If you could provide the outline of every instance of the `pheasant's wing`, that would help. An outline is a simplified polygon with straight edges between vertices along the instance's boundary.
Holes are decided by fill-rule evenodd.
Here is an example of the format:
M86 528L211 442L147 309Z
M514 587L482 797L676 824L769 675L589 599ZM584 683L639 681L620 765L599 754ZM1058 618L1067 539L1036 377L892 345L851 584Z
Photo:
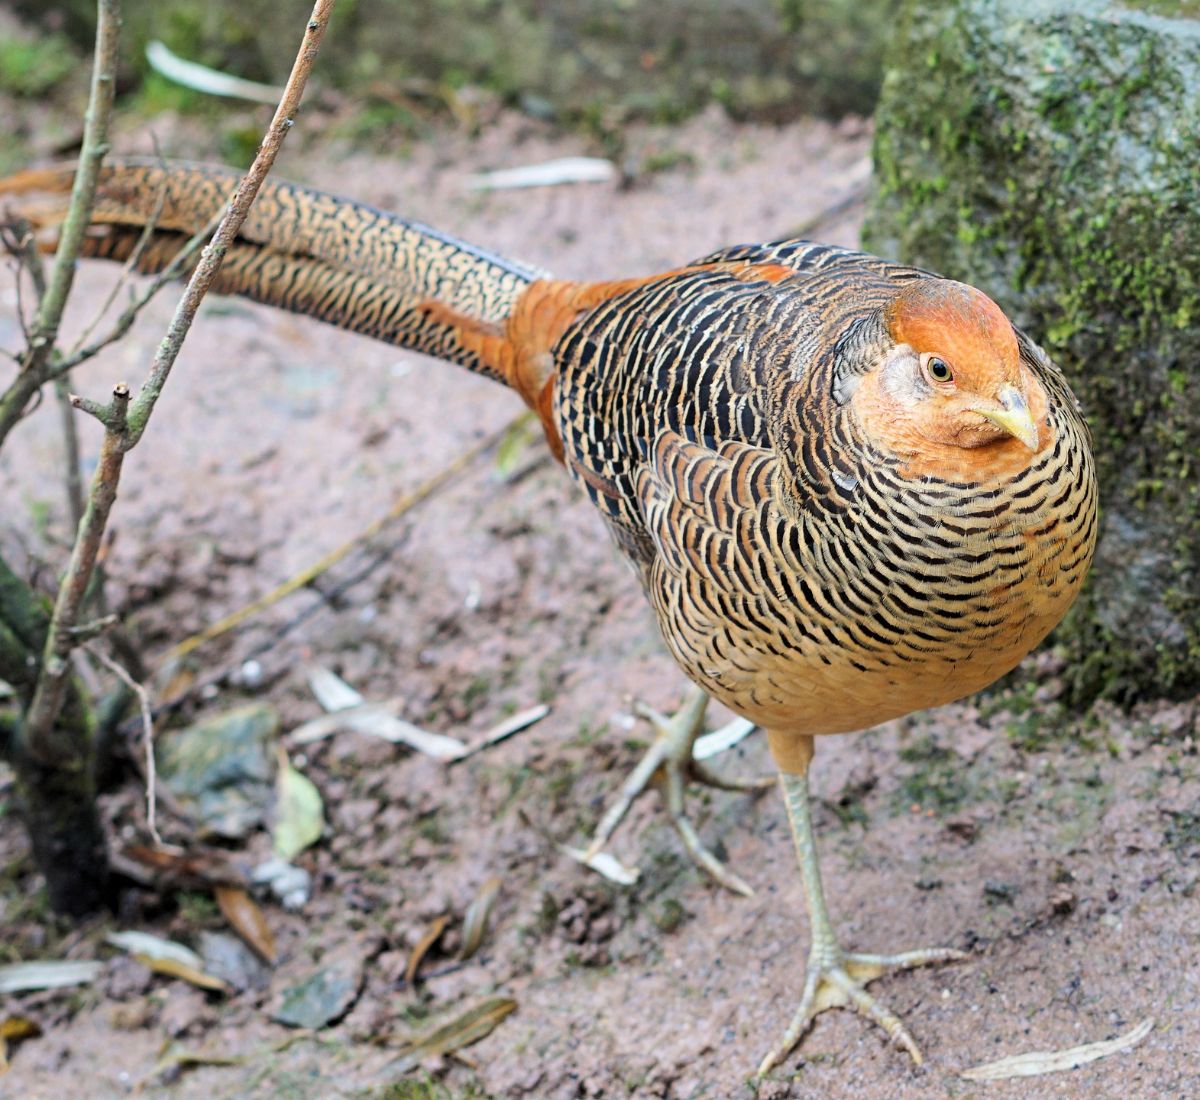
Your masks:
M650 458L639 470L636 485L637 501L655 556L646 573L646 587L655 606L668 644L677 658L705 688L723 698L734 697L756 703L786 696L784 685L773 683L773 669L786 669L789 657L816 643L821 617L809 581L801 547L803 520L782 505L778 460L773 451L739 441L728 441L714 448L686 440L667 428L657 435Z
M764 531L777 511L775 500L777 461L774 452L738 441L728 441L715 449L690 441L667 428L659 433L648 462L639 470L636 486L637 500L648 532L664 570L672 575L709 574L713 589L729 595L754 591L764 582L755 569L754 556L764 542Z
M788 267L800 275L811 275L836 285L843 273L851 275L861 287L864 282L880 281L887 284L937 276L925 270L892 262L860 251L803 239L785 239L780 241L729 246L697 260L697 264L747 263L763 265L772 264Z
M789 296L778 282L778 268L760 278L722 268L688 270L603 303L573 326L553 350L559 375L555 392L555 417L562 435L567 467L609 521L623 549L643 569L656 555L639 500L638 478L664 428L684 439L714 449L733 441L766 450L772 446L768 417L774 384L791 369L791 351L804 336L804 312L788 308Z

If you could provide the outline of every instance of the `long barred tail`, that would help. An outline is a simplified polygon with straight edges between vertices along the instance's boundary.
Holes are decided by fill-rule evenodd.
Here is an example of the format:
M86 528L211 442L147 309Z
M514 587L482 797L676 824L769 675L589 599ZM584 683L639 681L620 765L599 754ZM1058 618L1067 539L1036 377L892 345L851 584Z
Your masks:
M501 353L505 326L522 294L544 274L369 206L296 185L267 180L239 236L226 257L213 289L309 316L364 335L450 361L508 384ZM146 225L153 222L154 233L137 266L142 273L160 272L191 236L204 228L222 210L238 181L238 173L222 167L130 159L110 163L102 169L92 226L84 242L83 255L125 262L134 251ZM14 209L37 229L43 247L53 250L56 229L64 218L75 166L65 165L26 171L0 181L0 194L22 194Z
M601 303L637 287L690 269L624 280L581 283L550 279L540 272L375 208L297 185L267 181L218 273L213 289L316 318L339 327L458 364L513 388L539 415L552 451L562 459L562 445L554 411L555 345L573 323ZM130 159L109 163L102 169L91 226L81 249L84 256L125 262L134 255L147 226L153 226L149 242L138 255L138 271L149 274L162 271L186 242L218 216L237 185L237 173L222 167ZM75 166L63 165L25 171L0 181L0 225L8 209L35 227L42 248L52 252L67 208ZM758 270L743 260L720 266ZM5 206L4 195L21 196Z

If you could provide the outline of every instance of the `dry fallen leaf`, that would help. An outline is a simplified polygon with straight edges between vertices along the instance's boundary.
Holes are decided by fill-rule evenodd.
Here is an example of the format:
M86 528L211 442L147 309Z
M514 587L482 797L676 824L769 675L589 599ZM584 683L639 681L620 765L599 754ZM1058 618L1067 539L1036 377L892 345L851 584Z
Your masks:
M410 954L406 968L405 975L406 984L413 986L419 967L424 957L441 936L448 922L448 916L442 915L433 920L414 946Z
M285 751L279 746L275 823L273 833L274 851L282 859L289 862L320 838L324 824L322 799L316 786L292 765Z
M133 957L154 972L166 976L178 978L203 989L219 992L228 992L228 986L224 981L206 973L202 969L190 966L173 958L154 957L136 952Z
M8 1044L19 1042L25 1039L39 1036L42 1032L40 1026L34 1021L22 1016L9 1016L0 1023L0 1076L9 1069L8 1054Z
M586 850L573 847L556 841L543 829L534 822L522 808L517 813L524 824L537 832L560 853L595 871L611 881L627 886L634 885L638 880L640 872L637 868L629 867L610 854L602 851L594 855L589 854Z
M168 80L192 90L216 96L240 99L275 106L284 93L283 89L235 76L177 56L162 41L152 40L145 46L145 57L151 68Z
M109 932L105 938L106 942L131 954L145 956L152 959L170 959L183 965L202 971L203 963L199 955L183 944L146 933L132 930L121 932Z
M458 759L466 749L465 743L455 738L423 729L398 717L395 712L398 708L390 708L388 704L379 707L368 704L329 716L338 719L338 728L347 728L394 743L404 744L424 754L443 761L452 761Z
M595 157L573 156L560 158L540 163L479 173L470 177L468 181L468 189L479 191L548 186L578 183L607 182L616 179L619 173L615 165L610 161Z
M8 993L59 988L91 983L98 976L103 967L102 963L94 961L44 960L0 966L0 993Z
M165 846L154 848L142 845L130 845L121 852L126 857L159 873L157 884L164 889L179 887L196 889L219 883L235 885L245 882L245 875L231 863L227 854L217 849L195 846L186 850Z
M1111 1040L1097 1042L1052 1052L1034 1052L1008 1057L961 1071L959 1076L974 1081L989 1081L1042 1075L1069 1070L1088 1063L1129 1049L1145 1039L1155 1025L1153 1019L1147 1019L1130 1031Z
M292 732L291 741L297 744L308 743L330 735L338 730L347 728L394 743L402 743L436 759L451 761L458 758L466 751L466 744L457 739L422 729L397 717L404 704L404 699L396 699L383 703L367 703L357 691L330 670L313 666L308 673L309 685L318 701L328 714L303 725Z
M591 869L613 882L627 886L633 885L638 881L639 871L620 862L615 856L602 851L591 856L584 850L555 842L555 846L561 853Z
M464 921L462 947L459 956L462 961L472 957L483 942L491 912L503 882L499 876L491 876L482 886L466 912Z
M319 666L313 666L307 670L308 683L319 703L326 711L332 712L362 705L365 701L364 697L338 676L330 670Z
M495 725L480 737L464 747L462 751L449 762L456 763L498 743L540 721L550 713L550 707L542 704L517 713Z
M229 989L225 982L205 972L203 961L200 956L182 944L146 933L134 931L108 933L105 941L128 952L138 961L156 973L184 980L200 988L224 993Z
M200 1050L190 1051L173 1046L155 1065L148 1076L152 1080L170 1070L204 1066L238 1066L246 1064L248 1060L246 1056L227 1054Z
M422 1058L454 1052L482 1039L492 1032L497 1025L517 1008L517 1002L510 998L499 996L489 998L424 1036L407 1043L405 1052L414 1062Z
M308 721L292 729L286 736L290 745L303 746L322 740L348 728L355 722L367 717L374 718L396 717L405 702L399 698L380 703L364 703L358 706L336 710Z
M230 925L264 962L273 965L276 960L276 947L273 934L262 911L245 890L238 887L219 885L213 889L219 908Z

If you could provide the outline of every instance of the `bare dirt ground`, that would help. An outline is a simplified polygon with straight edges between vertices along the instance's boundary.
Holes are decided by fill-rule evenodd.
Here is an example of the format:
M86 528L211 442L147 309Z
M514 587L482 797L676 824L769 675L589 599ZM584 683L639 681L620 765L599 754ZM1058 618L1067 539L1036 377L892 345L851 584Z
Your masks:
M19 1046L0 1088L4 1096L320 1097L358 1095L397 1080L396 1045L489 994L511 995L520 1007L481 1043L423 1068L452 1097L750 1097L752 1069L791 1015L800 994L808 930L783 809L777 795L691 794L700 831L756 888L751 900L715 889L687 860L652 796L640 801L611 847L643 872L635 888L618 888L559 856L547 838L582 844L648 737L629 717L633 695L668 710L686 686L661 646L651 614L596 516L532 437L504 476L491 455L318 585L325 594L361 572L361 580L332 597L308 588L193 655L196 672L234 671L182 717L212 715L252 698L275 704L287 729L320 713L303 677L310 662L335 669L369 699L405 698L405 718L468 739L514 710L547 701L551 716L506 743L453 768L346 730L295 757L325 796L327 835L298 861L314 874L313 899L295 914L264 902L281 954L267 988L220 998L114 959L94 988L8 999L2 1010L38 1018L46 1033ZM1070 714L1055 701L1054 658L1038 657L1034 684L821 745L813 775L827 889L846 946L870 951L950 944L969 951L967 962L885 978L873 988L910 1024L928 1059L917 1069L848 1011L829 1013L757 1094L774 1098L1074 1097L1190 1099L1200 1094L1200 766L1195 705ZM127 462L109 568L115 601L154 655L299 571L387 511L392 501L516 414L515 398L465 373L291 316L218 299L206 304L144 442ZM469 172L586 151L582 141L503 115L474 139L448 133L386 159L325 144L289 150L277 173L385 206L567 276L612 276L670 267L725 244L782 236L848 195L865 179L869 138L863 125L738 126L713 113L679 128L632 130L629 156L660 167L632 182L479 195L466 189ZM121 916L72 931L47 920L5 775L0 771L0 942L8 958L113 958L102 933L130 926L189 941L224 922L205 895L130 893ZM5 549L56 564L64 538L57 413L49 401L21 426L0 463ZM266 1015L274 997L317 959L344 948L368 959L362 993L342 1022L298 1037ZM1111 1038L1150 1016L1155 1030L1137 1049L1057 1076L972 1085L957 1070L1002 1056ZM77 375L75 388L98 397L117 379L139 380L170 313L170 293L150 309L131 337ZM462 965L453 956L464 910L490 875L503 880L484 950ZM145 837L134 779L106 796L117 847ZM154 1073L165 1043L246 1057L244 1063ZM452 918L416 989L403 980L408 952L433 918ZM114 270L85 266L69 319L76 331L107 293ZM855 244L862 206L853 202L813 235ZM759 736L719 763L744 775L770 768ZM0 346L16 347L15 294L0 284ZM193 133L172 148L203 157L204 138ZM122 133L122 151L149 149L144 133ZM258 650L259 677L238 673ZM263 858L270 843L257 836L248 854Z

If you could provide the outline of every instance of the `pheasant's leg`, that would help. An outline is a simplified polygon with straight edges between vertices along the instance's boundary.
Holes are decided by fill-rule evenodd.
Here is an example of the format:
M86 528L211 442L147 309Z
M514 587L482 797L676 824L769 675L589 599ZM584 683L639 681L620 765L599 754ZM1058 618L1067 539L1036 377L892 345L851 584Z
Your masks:
M607 810L587 848L581 851L567 849L568 853L587 865L594 866L604 847L637 797L650 786L661 787L671 821L693 861L726 888L749 897L754 892L741 878L727 868L704 846L684 810L684 785L689 779L726 790L761 790L763 780L732 780L720 776L694 758L693 747L702 730L709 696L699 689L694 689L678 712L669 718L641 705L637 709L639 714L649 720L656 730L656 738L638 765L623 784L618 798Z
M906 969L927 964L965 958L964 952L947 948L918 950L892 955L876 955L845 952L838 943L826 907L812 827L806 771L801 774L782 773L780 777L801 872L810 923L811 945L807 964L805 985L800 1005L782 1039L768 1053L756 1071L761 1076L783 1061L821 1011L850 1004L884 1029L893 1040L904 1047L917 1065L924 1059L916 1043L900 1019L867 992L865 986L890 968Z

